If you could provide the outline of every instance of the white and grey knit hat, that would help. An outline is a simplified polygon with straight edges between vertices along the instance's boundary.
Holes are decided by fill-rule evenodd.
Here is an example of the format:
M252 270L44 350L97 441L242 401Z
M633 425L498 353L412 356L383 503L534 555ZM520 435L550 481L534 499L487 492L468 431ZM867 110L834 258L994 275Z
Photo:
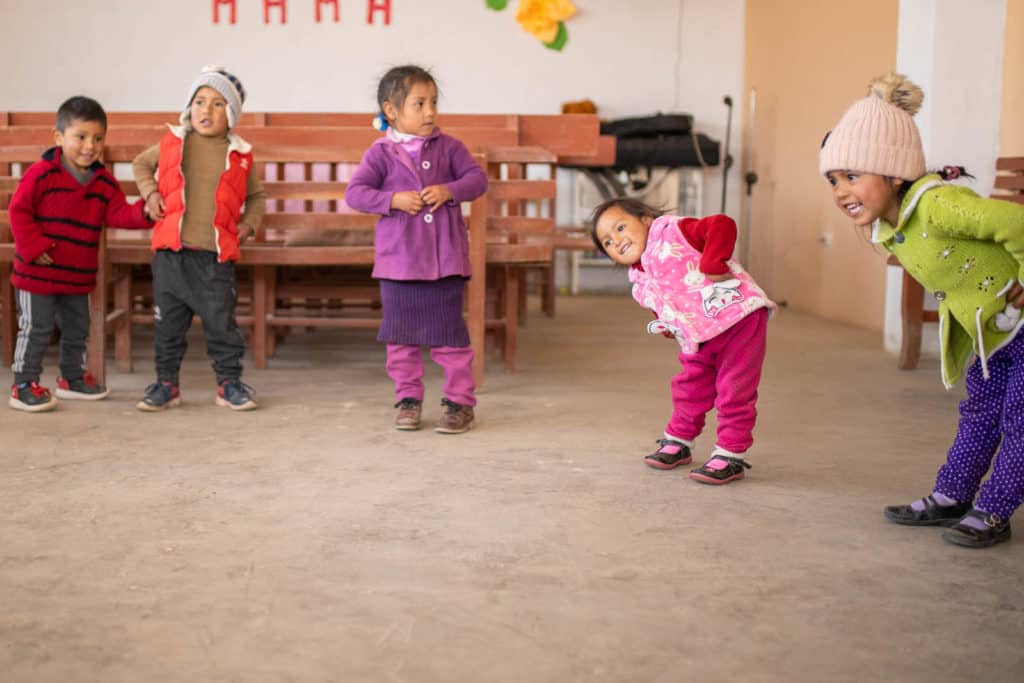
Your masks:
M223 96L227 104L227 115L229 128L234 128L238 123L246 96L245 91L240 81L223 67L214 65L208 65L203 67L199 76L191 85L185 107L180 118L181 124L187 127L190 123L190 109L192 101L197 91L203 86L212 88Z

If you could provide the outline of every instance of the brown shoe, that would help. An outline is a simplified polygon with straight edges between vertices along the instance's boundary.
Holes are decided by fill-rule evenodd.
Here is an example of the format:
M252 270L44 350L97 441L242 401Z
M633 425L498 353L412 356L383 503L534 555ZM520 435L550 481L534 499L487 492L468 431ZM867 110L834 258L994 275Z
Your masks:
M441 415L435 431L439 433L450 434L456 434L466 432L473 426L474 418L474 411L472 406L457 404L444 397L441 402L444 409Z
M398 408L395 418L394 425L395 429L402 430L417 430L421 428L421 415L422 401L414 398L402 398L394 407Z

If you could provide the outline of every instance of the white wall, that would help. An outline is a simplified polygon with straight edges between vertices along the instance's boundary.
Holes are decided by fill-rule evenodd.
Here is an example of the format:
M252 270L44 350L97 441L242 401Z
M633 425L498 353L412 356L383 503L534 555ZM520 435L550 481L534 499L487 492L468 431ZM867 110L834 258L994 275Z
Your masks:
M412 61L433 69L442 89L442 109L459 112L557 113L563 101L590 98L598 104L605 118L678 110L696 113L698 129L724 142L725 119L724 94L738 100L742 90L743 0L631 0L627 2L576 2L580 13L567 23L570 41L561 54L546 49L515 22L515 1L502 13L486 9L483 0L392 0L391 26L366 25L367 0L339 0L341 23L314 23L314 0L288 0L288 25L277 24L278 11L271 11L272 24L263 25L263 0L237 0L237 24L212 23L213 0L142 2L135 0L3 0L0 45L4 45L5 65L0 74L0 110L51 110L69 95L81 93L95 97L109 110L158 111L181 108L188 87L204 63L223 64L239 76L249 93L247 108L266 111L371 111L378 77L390 65ZM704 205L717 208L720 201L720 170L710 174ZM731 207L738 207L738 171L730 181ZM733 135L734 156L738 157L739 135Z
M978 0L968 3L957 0L900 0L897 68L921 86L926 96L922 109L915 117L922 138L927 168L931 170L947 165L965 166L977 179L958 181L986 197L992 192L999 146L1006 4L1005 0ZM898 304L902 290L900 278L889 278L886 294L885 348L892 351L898 350L902 334ZM937 353L938 341L932 325L925 328L923 350ZM930 295L926 307L935 308L935 303Z

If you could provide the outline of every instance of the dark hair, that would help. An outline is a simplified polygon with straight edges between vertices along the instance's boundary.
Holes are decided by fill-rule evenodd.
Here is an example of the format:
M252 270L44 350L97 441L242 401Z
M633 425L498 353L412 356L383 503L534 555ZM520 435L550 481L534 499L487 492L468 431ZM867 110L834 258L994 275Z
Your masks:
M414 65L402 65L390 69L380 80L377 91L377 101L379 109L383 113L384 102L389 102L397 108L401 108L413 85L417 83L428 83L436 85L434 77L424 68Z
M655 208L638 199L627 197L618 197L607 200L595 207L588 221L590 235L596 247L603 253L607 253L596 234L597 222L606 211L612 208L617 208L634 217L641 219L647 216L656 217L663 215L664 211Z
M58 109L56 119L56 129L61 133L76 120L86 122L93 121L101 123L105 129L107 125L107 119L104 109L96 100L83 96L74 96L62 103Z
M967 171L965 167L947 165L940 169L928 172L937 174L945 181L955 180L962 177L965 178L974 179L975 177ZM916 181L904 180L897 191L898 196L902 199Z

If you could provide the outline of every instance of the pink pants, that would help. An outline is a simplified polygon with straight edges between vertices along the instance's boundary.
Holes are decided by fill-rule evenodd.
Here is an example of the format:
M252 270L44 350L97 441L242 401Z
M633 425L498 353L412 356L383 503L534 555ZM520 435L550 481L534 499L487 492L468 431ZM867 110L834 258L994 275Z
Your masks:
M690 441L700 435L705 424L706 413L713 407L717 408L718 420L717 446L736 454L745 453L753 443L752 431L756 420L756 404L759 382L766 350L766 332L768 311L761 308L718 336L702 344L696 354L680 353L681 372L672 379L671 389L673 413L665 434Z
M444 394L451 401L462 405L475 406L477 402L475 396L475 387L472 371L473 351L471 347L455 347L441 346L430 348L431 357L443 369L445 377ZM395 382L396 399L413 398L423 401L424 396L424 386L422 380L424 369L421 347L417 345L386 344L387 354L386 367L388 374Z

